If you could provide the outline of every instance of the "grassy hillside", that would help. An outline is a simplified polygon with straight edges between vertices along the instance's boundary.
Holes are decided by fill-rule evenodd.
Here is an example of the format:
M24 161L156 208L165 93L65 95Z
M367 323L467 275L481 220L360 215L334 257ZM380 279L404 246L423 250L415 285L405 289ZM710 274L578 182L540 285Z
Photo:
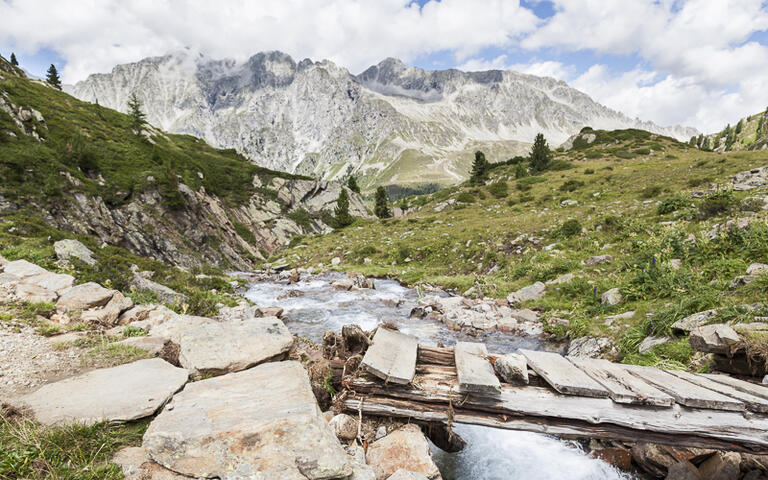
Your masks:
M685 339L659 347L650 354L638 357L636 346L648 334L668 334L671 323L685 315L714 307L732 307L727 315L749 315L734 306L763 300L768 283L765 277L750 285L730 288L728 284L752 262L768 263L768 227L755 192L733 192L725 188L734 173L768 164L768 152L736 152L725 154L703 152L673 139L635 130L607 132L586 130L574 140L572 150L556 152L551 169L534 176L526 175L522 157L494 166L488 185L477 187L461 186L402 200L411 208L404 218L360 222L327 236L304 238L277 255L293 265L328 266L333 256L342 258L341 269L395 277L412 284L431 283L463 292L477 283L486 296L501 297L532 282L550 280L564 273L574 273L575 281L550 289L543 298L526 305L541 310L543 319L556 316L570 320L570 327L549 327L554 334L574 337L589 334L612 337L620 343L625 361L653 364L663 361L686 366L693 354ZM726 219L751 216L754 211L761 220L744 230L735 229L713 241L703 234ZM600 304L601 293L618 286L624 294L625 302L612 308ZM580 263L593 255L612 254L613 263L589 267ZM603 323L607 315L634 310L635 316L614 326ZM682 266L676 271L668 261L680 258Z
M30 119L20 128L9 113L0 109L0 175L3 179L0 194L8 198L30 197L41 198L41 189L48 201L55 202L57 197L76 191L102 196L109 205L119 205L130 201L133 196L148 188L159 188L168 205L180 208L183 200L176 187L180 181L195 190L202 186L206 191L230 202L239 203L248 199L255 191L252 180L256 173L268 180L273 175L288 178L294 176L257 167L233 150L219 150L192 136L165 134L150 127L140 136L130 129L130 116L97 105L83 102L39 82L29 80L0 56L0 71L6 79L0 85L2 95L20 109L38 110L44 120ZM39 141L22 130L32 128L45 141ZM65 172L82 184L76 187L65 178Z
M733 126L729 125L719 132L705 136L693 137L689 142L690 145L698 147L705 150L711 150L723 152L727 151L750 150L759 150L768 148L768 108L765 111L760 113L743 118Z

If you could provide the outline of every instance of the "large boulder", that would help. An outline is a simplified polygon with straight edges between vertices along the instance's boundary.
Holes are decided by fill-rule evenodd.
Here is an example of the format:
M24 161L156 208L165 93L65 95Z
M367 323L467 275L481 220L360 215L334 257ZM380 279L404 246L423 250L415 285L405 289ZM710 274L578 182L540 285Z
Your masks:
M585 336L577 338L570 342L567 353L567 356L576 357L600 358L612 348L613 344L612 339L605 337L595 337Z
M713 317L717 314L717 310L712 309L692 314L685 317L672 324L673 329L685 331L690 331L697 327L704 325Z
M346 480L375 480L375 473L371 467L366 463L365 450L360 446L355 444L344 448L349 456L350 466L353 472L351 477Z
M733 452L718 452L706 460L699 466L699 472L703 479L712 480L725 480L736 479L740 477L740 468L741 458L739 453Z
M60 292L73 286L75 279L71 275L65 274L59 274L45 271L47 272L27 277L23 279L23 283L35 285L54 292Z
M287 353L293 344L293 337L281 320L275 317L264 317L247 320L218 321L202 317L178 316L166 322L150 329L150 335L168 338L180 346L179 363L196 377L204 375L216 375L243 370L267 361L278 359Z
M703 480L698 470L691 462L685 460L677 463L669 467L665 480Z
M730 326L723 324L711 324L694 328L690 333L689 342L692 348L697 351L709 353L715 353L729 355L732 348L740 342L740 338L737 332Z
M154 419L144 435L143 446L154 461L176 472L196 478L256 478L266 480L311 480L344 478L352 474L347 455L325 420L313 394L308 375L299 362L287 361L261 365L248 370L188 384L185 389L174 397L170 405Z
M525 357L519 354L508 354L497 358L494 364L494 368L499 377L504 381L508 383L517 383L528 384L529 382L527 363Z
M116 291L107 304L103 308L86 311L82 313L81 318L84 322L101 324L111 326L116 324L121 313L133 307L133 301L129 298L122 295L122 293Z
M619 288L612 288L603 293L601 298L601 302L603 305L612 306L618 305L623 299L622 295L620 292Z
M72 287L61 292L59 300L56 303L56 309L62 311L85 310L105 306L112 298L116 291L107 289L96 283L92 282L82 284Z
M135 272L134 275L129 285L138 290L148 291L155 294L160 302L170 304L181 304L187 301L187 296L176 291L164 285L160 284L142 276Z
M66 261L76 258L81 261L89 265L94 265L98 262L93 257L93 252L80 242L73 239L66 239L54 242L54 249L58 259Z
M372 467L376 475L376 480L385 480L399 470L403 469L421 474L432 480L441 478L440 473L430 454L428 442L418 426L413 424L408 424L390 433L383 438L371 444L368 449L366 456L368 464Z
M58 296L55 292L33 284L20 283L15 286L14 296L19 299L31 303L51 303L55 302Z
M183 369L177 368L161 359L153 358L105 369L94 370L85 374L49 384L22 398L22 402L29 408L39 422L48 425L78 422L88 424L104 421L129 421L152 415L177 391L186 383L189 374Z
M546 292L546 285L540 281L533 284L522 288L510 294L507 298L508 302L512 305L526 301L540 299Z
M16 260L7 263L4 268L4 273L10 274L14 275L20 279L24 279L36 275L47 273L47 270L25 260Z

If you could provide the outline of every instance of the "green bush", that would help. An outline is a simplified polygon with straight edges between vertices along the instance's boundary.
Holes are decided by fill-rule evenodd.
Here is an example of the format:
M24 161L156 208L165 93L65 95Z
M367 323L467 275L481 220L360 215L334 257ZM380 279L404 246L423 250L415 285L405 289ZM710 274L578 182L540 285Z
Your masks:
M562 184L559 188L560 191L565 192L572 192L586 185L584 182L576 180L568 180Z
M311 217L309 213L304 209L298 209L289 213L288 217L295 222L302 228L307 231L311 230Z
M588 168L584 170L584 174L590 175L595 173L595 170L591 168Z
M662 188L659 186L649 186L640 191L640 197L645 199L649 199L653 198L657 196L662 192Z
M508 194L508 184L503 181L499 181L488 186L488 192L496 198L505 198Z
M690 203L684 196L677 194L664 199L659 205L657 209L657 214L662 215L672 213L686 206Z
M580 222L576 219L571 219L566 221L561 225L557 231L559 235L565 238L569 238L578 235L582 232L582 226Z
M466 191L465 191L461 193L456 197L456 201L462 203L473 203L477 200L476 199L470 192Z
M723 190L707 196L699 205L698 210L700 220L701 219L705 219L724 214L740 206L740 201L734 197L732 190Z

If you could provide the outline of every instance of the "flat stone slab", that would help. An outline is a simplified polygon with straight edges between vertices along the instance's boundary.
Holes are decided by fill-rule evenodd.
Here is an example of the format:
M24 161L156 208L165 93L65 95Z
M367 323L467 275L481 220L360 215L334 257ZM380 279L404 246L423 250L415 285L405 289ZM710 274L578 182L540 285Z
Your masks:
M389 383L407 385L414 379L418 345L418 338L395 331L380 327L375 334L371 345L366 352L361 364L365 370Z
M92 424L102 421L129 421L152 415L177 391L187 382L188 374L184 369L178 368L161 359L155 358L141 360L111 368L95 370L82 375L49 384L22 398L23 402L31 409L38 422L48 425L72 423Z
M48 273L45 269L25 260L16 260L7 263L4 268L4 273L6 273L14 275L21 279L41 274Z
M56 292L60 292L73 286L75 280L73 276L66 274L60 274L49 272L43 273L31 276L24 279L22 283L31 284Z
M455 346L454 353L460 391L465 392L488 394L492 395L501 393L501 385L499 380L496 376L493 367L488 359L488 353L485 344L469 342L457 342Z
M78 310L85 310L98 307L102 307L108 303L116 291L107 289L96 283L90 282L69 288L60 292L60 297L56 304L57 310L69 311Z
M243 371L188 384L171 402L172 409L166 408L153 420L144 436L143 447L154 461L173 471L194 477L238 479L294 480L345 478L352 473L346 453L330 428L316 402L307 373L298 361L285 361L265 364Z
M674 398L679 404L691 407L721 410L744 411L745 407L744 403L731 397L721 394L684 380L670 373L658 369L633 365L622 365L626 370L657 387Z
M671 407L675 402L674 398L648 383L626 371L622 367L604 359L595 359L579 357L569 358L571 362L607 389L612 400L618 403Z
M566 394L593 397L606 397L610 394L604 387L559 354L550 352L522 350L517 351L525 357L529 366L558 392Z
M196 377L204 374L216 375L243 370L267 361L275 359L288 352L293 344L293 337L283 322L275 317L263 317L244 320L240 319L221 321L200 317L178 316L150 330L151 335L168 338L180 346L179 363Z

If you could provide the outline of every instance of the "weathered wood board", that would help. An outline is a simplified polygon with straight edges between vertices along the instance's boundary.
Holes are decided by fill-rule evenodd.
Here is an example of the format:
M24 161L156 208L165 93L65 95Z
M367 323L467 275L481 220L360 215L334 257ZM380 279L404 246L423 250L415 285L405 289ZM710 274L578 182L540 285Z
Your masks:
M621 365L625 369L642 379L651 383L674 398L676 402L686 406L707 409L738 411L745 411L744 403L731 397L713 391L689 382L669 373L658 369L633 365Z
M748 410L763 413L768 412L768 401L764 398L740 391L728 385L714 381L704 376L682 371L670 371L668 372L689 382L719 393L723 394L743 402Z
M602 359L597 359L578 357L571 357L567 359L608 390L610 398L619 403L671 407L675 402L674 398L609 361Z
M543 378L556 390L561 393L591 397L606 397L610 394L605 388L562 356L556 353L519 349L518 353L524 355L530 368Z
M715 374L702 374L703 376L716 382L724 384L746 393L763 398L768 399L768 386L753 383L738 379L727 375Z
M460 391L469 393L498 394L501 392L501 385L499 380L496 376L493 367L488 359L488 353L485 345L481 343L465 342L458 342L455 346L455 361Z
M418 338L380 327L375 334L371 345L366 352L361 363L365 370L389 383L400 384L408 384L414 379L418 347Z
M393 416L431 421L449 421L562 435L615 439L629 441L644 441L710 448L768 453L768 416L755 414L746 416L741 412L692 408L676 405L670 408L663 408L617 403L609 398L593 398L559 394L548 388L502 385L501 396L465 395L460 391L456 375L440 374L418 374L413 383L419 387L394 385L384 386L378 382L364 378L349 378L345 381L358 397L346 399L345 405L350 411L374 414L386 412ZM394 402L409 402L409 407L403 410L389 407Z

